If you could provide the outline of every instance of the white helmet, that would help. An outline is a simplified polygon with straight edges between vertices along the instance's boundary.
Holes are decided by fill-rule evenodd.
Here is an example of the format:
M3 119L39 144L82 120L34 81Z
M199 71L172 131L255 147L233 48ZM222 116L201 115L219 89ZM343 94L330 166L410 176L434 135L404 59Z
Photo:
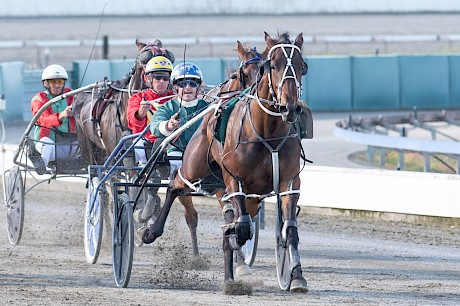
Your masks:
M68 75L65 69L61 65L53 64L54 65L50 65L43 70L42 77L42 81L52 79L63 79L67 80L68 79Z

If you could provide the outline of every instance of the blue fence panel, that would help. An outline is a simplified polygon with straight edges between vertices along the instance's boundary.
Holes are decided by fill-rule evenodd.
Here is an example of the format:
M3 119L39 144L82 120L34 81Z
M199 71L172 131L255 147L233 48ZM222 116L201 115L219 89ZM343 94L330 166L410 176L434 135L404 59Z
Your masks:
M352 57L352 75L353 97L353 109L358 110L383 109L398 109L400 104L399 97L399 66L397 57L374 57Z
M89 63L89 65L87 61L73 61L73 80L72 84L73 88L78 88L96 82L105 78L105 77L110 78L111 76L111 66L110 61L106 60L94 60Z
M460 105L460 56L458 55L456 56L450 56L448 57L449 61L450 85L449 83L450 89L450 101L449 106L454 107L459 107Z
M6 122L16 120L22 120L22 116L24 107L22 102L24 99L23 74L24 62L8 62L6 63L0 63L0 95L4 95L4 99L6 100L6 108L3 114L4 121Z
M221 74L222 81L228 80L231 74L239 69L239 66L241 62L241 60L235 58L233 59L228 59L228 58L222 60L222 76Z
M352 108L351 73L351 57L317 58L310 57L308 60L309 70L308 74L303 78L303 99L305 99L312 110L348 110Z
M448 107L449 103L449 69L447 56L400 56L401 103L401 108L411 108L415 107L423 109Z
M32 115L30 107L30 103L33 97L39 92L44 90L44 88L41 79L42 70L30 70L28 71L24 71L23 79L24 89L24 101L23 106L24 104L23 120L28 121L32 120ZM66 83L71 85L71 82Z
M224 80L222 72L223 71L222 62L221 58L191 58L186 60L187 62L191 62L196 64L201 70L203 74L203 79L205 84L210 85L218 85ZM182 62L178 59L176 61L174 66Z
M311 57L306 60L309 66L309 73L302 78L303 90L302 97L314 111L328 111L410 109L415 106L422 109L456 107L460 105L460 55L440 56L414 56L376 57L372 56L340 57ZM23 63L18 62L0 63L0 94L4 93L7 101L6 121L13 119L30 119L30 100L34 94L42 89L40 70L23 71ZM106 77L110 80L117 80L122 78L131 70L134 60L93 60L85 73L87 61L76 61L73 65L73 71L68 71L70 78L66 85L74 89L100 80ZM228 78L228 67L235 69L240 65L237 57L229 59L213 58L191 58L186 60L196 63L202 69L205 83L209 85L217 85ZM15 104L16 101L24 101L22 105ZM177 60L176 65L182 61Z
M129 59L125 60L111 60L110 63L110 72L109 80L114 81L123 79L132 69L135 63L134 59L129 60Z

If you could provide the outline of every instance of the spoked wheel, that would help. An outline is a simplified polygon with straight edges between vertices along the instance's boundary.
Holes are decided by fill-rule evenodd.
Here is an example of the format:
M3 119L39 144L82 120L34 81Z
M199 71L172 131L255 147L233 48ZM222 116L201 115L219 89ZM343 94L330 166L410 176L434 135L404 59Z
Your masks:
M278 196L277 203L278 209L276 227L276 244L275 249L276 265L278 281L281 289L284 290L289 290L292 276L291 273L291 259L289 255L289 250L287 246L285 241L283 241L281 232L283 227L281 207L281 199L279 195Z
M21 172L18 166L14 166L10 171L8 177L4 179L4 197L7 210L7 224L8 238L11 244L19 244L22 234L23 230L24 218L24 184L22 178Z
M132 266L134 245L134 235L133 212L133 208L128 195L125 193L119 195L117 200L114 204L114 218L113 227L112 250L113 250L112 255L113 270L116 286L125 288L128 285L130 278Z
M96 191L100 181L98 177L93 177L90 183L86 204L85 211L84 238L85 256L87 262L93 264L97 261L102 243L103 223L103 212L107 203L107 198L106 191L100 188L96 193Z
M247 242L243 245L241 250L243 251L245 259L245 263L249 266L252 266L254 262L256 256L259 236L259 227L260 229L259 220L259 214L258 214L253 217L254 227L254 234L252 238L252 239L245 241Z

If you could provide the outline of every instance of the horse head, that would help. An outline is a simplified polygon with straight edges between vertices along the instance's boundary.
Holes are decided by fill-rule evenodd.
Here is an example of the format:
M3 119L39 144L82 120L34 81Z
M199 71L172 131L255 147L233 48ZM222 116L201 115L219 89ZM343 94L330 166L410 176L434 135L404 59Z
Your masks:
M162 46L162 42L158 39L153 42L148 43L144 43L136 39L135 43L137 47L138 51L138 55L136 59L132 74L134 75L132 87L135 88L147 88L144 79L144 74L145 68L150 59L156 56L163 56L169 59L173 64L175 60L175 57L173 53Z
M303 38L302 33L298 34L294 42L291 41L288 34L284 33L275 39L271 38L265 31L265 38L266 46L263 54L266 59L263 68L264 74L261 80L262 87L266 97L271 97L274 107L277 108L284 122L289 123L295 122L302 110L299 100L301 95L301 88L302 76L307 73L308 65L304 62L301 51L303 43Z
M233 77L238 79L240 83L240 89L244 89L247 88L256 82L257 77L262 59L262 55L257 51L255 47L243 46L240 41L237 41L237 51L241 60L238 70L233 74Z

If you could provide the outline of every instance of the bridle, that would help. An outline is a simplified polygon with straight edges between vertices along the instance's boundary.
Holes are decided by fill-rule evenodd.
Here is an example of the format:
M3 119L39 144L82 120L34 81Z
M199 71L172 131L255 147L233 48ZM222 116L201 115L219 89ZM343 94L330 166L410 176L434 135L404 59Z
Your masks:
M301 97L302 91L302 84L298 81L296 73L293 66L292 61L295 53L293 52L298 51L301 55L301 50L297 45L291 44L281 43L283 44L277 44L270 48L268 54L267 59L264 63L263 69L268 75L268 81L269 91L271 95L273 100L269 100L260 98L259 99L257 89L255 93L255 97L258 103L263 110L267 113L273 116L282 116L281 112L275 112L271 111L264 106L261 102L263 102L278 109L281 105L280 101L281 97L282 87L285 81L289 79L294 79L297 90L297 97ZM281 49L286 59L286 64L284 69L282 78L277 87L278 96L275 95L275 93L272 82L271 69L271 58L273 51L279 48ZM304 62L304 66L301 73L302 75L306 75L308 70L308 65ZM290 52L288 52L287 48L290 48ZM287 72L291 72L290 76Z
M241 61L241 62L238 69L239 73L239 76L241 84L241 88L244 89L245 89L247 84L246 83L244 75L243 68L250 64L259 64L262 60L262 56L261 58L258 52L257 51L255 46L252 51L253 51L255 55L251 58L246 61Z

